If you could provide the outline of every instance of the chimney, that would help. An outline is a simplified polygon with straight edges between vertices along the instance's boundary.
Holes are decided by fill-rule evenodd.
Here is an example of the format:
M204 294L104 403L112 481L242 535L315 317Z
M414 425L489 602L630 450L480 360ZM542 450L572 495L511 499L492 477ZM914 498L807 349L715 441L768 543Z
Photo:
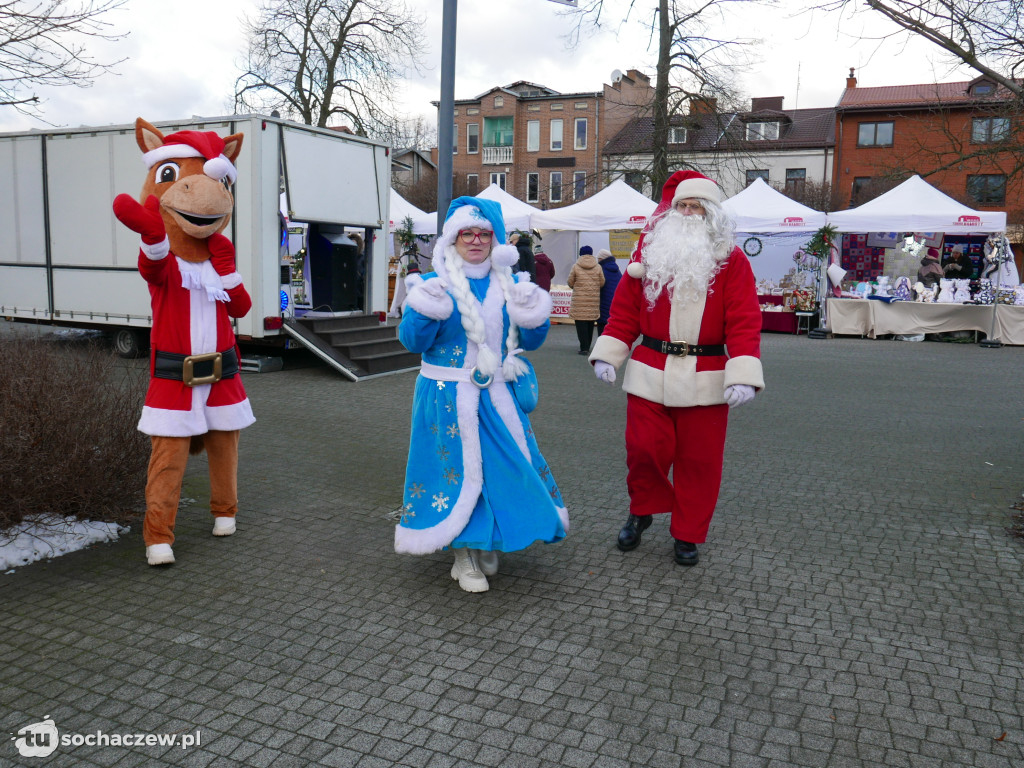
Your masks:
M776 97L759 97L751 99L751 112L770 111L783 111L783 105L784 97L780 96Z
M849 75L846 81L846 88L851 89L855 88L857 84L857 79L854 74L855 68L851 67Z
M712 97L692 97L689 106L689 115L696 115L705 114L712 115L716 113L717 105L717 99Z

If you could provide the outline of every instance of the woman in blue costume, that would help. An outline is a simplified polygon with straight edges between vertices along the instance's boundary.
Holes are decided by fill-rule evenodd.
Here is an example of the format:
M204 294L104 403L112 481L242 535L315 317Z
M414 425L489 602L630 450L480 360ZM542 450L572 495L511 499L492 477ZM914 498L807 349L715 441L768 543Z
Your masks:
M512 388L517 377L528 383L527 366L517 355L540 347L549 331L550 294L529 281L527 273L511 274L519 252L505 243L505 228L499 203L463 196L452 202L434 250L434 273L407 277L408 293L399 330L400 341L411 351L421 353L422 362L414 393L411 436L401 520L396 528L395 548L398 553L427 554L449 547L456 555L451 575L466 592L483 592L489 588L487 577L498 572L498 552L518 551L537 541L552 543L563 539L568 528L568 513L547 463L539 451L530 422Z

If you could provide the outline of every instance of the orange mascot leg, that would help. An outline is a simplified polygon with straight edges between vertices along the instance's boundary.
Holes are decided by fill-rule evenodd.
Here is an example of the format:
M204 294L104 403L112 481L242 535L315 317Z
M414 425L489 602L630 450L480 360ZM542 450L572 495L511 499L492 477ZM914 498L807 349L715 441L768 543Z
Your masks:
M229 535L234 532L233 521L238 509L237 484L238 450L240 430L230 431L210 431L204 437L209 464L211 496L211 512L215 518L214 535Z
M184 474L186 469L190 442L190 437L173 437L151 436L152 447L146 489L146 509L143 527L144 542L147 547L159 544L172 544L174 540L174 528Z

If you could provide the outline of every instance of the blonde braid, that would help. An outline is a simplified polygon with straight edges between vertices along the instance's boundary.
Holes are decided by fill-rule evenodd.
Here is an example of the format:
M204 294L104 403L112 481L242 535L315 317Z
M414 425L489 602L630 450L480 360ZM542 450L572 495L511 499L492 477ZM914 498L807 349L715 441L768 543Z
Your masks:
M526 364L515 355L510 354L518 348L519 340L518 327L510 316L508 333L506 339L506 357L501 366L506 379L511 381L527 371ZM498 267L494 265L491 270L497 274L506 304L510 301L511 288L514 284L511 267Z
M460 313L462 325L468 339L477 345L478 350L476 368L485 376L492 376L497 367L498 357L486 344L486 327L483 319L477 309L477 302L462 267L462 259L453 246L447 246L445 254L445 261L450 289Z

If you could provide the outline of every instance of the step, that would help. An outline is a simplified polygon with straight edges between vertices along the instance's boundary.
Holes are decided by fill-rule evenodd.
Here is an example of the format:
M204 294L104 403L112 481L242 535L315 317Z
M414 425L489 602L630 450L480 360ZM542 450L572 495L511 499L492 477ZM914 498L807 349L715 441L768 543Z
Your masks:
M381 325L376 313L329 318L297 318L300 323L318 335L341 331L385 327Z
M407 352L405 348L397 338L393 336L389 338L350 342L332 343L332 347L340 350L344 354L354 360L370 355L397 352Z
M370 374L377 374L387 372L419 368L421 358L419 354L406 351L370 355L365 357L351 358Z
M397 338L395 326L380 326L378 327L338 331L320 335L329 340L331 346L341 346L355 342Z

